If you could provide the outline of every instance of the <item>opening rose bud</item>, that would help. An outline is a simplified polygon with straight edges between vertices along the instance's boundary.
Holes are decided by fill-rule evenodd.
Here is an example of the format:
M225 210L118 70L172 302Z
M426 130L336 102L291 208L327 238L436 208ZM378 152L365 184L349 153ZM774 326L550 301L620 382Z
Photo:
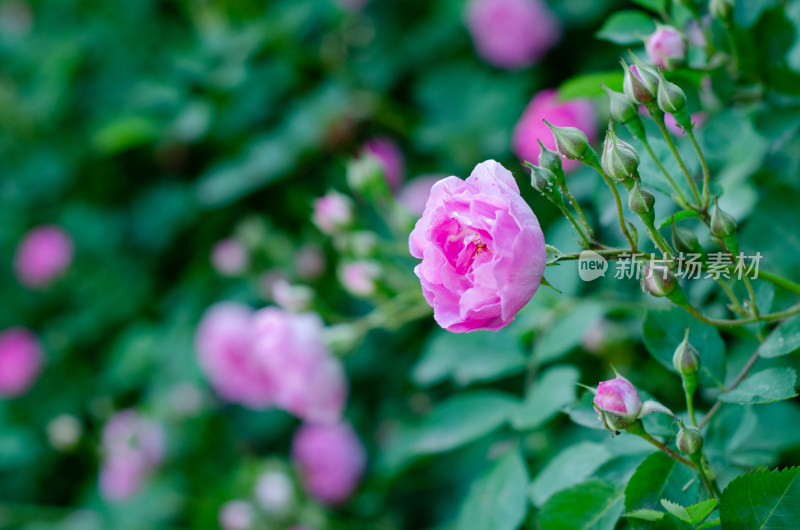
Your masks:
M686 46L680 32L672 26L661 26L646 40L646 51L651 62L658 66L668 69L673 69L682 63L686 55Z
M596 392L593 402L598 416L605 427L612 432L621 431L638 418L642 405L639 395L634 386L628 381L621 377L599 383Z
M623 90L625 95L631 100L638 104L643 104L651 102L655 99L657 87L657 76L654 83L645 82L639 69L634 65L628 66L623 59L619 59L622 65L624 70Z

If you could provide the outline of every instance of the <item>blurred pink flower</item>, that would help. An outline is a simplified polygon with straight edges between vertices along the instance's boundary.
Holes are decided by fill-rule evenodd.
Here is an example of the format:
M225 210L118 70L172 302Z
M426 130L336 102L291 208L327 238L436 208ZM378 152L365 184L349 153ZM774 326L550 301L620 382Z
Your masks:
M377 287L376 280L379 278L381 270L377 263L370 261L357 261L346 264L340 269L340 280L347 291L356 296L367 297L375 294Z
M660 67L666 69L672 69L679 65L685 59L686 53L686 45L680 32L672 26L661 26L646 39L646 51L651 62Z
M561 39L561 26L559 21L542 0L472 0L468 5L466 15L466 23L478 55L490 64L502 68L514 70L528 67L534 64Z
M40 373L44 360L41 345L36 337L26 329L21 327L13 327L0 333L0 395L10 397L21 395L28 390Z
M14 265L18 280L25 286L36 288L41 287L49 283L62 273L71 264L73 257L73 244L69 235L60 227L49 225L41 225L28 232L17 249Z
M665 124L669 131L676 135L681 135L685 134L684 130L677 124L673 115L669 113L665 113ZM695 129L702 127L707 119L707 113L703 112L699 112L691 115L692 121Z
M457 177L447 177L434 185L424 213L409 237L410 254L424 261L415 267L415 272L420 279L424 296L434 310L434 318L441 327L453 332L466 332L481 329L498 330L514 320L514 316L531 298L538 289L545 266L545 241L536 216L519 194L519 189L511 173L497 162L490 160L477 165L466 182Z
M242 244L237 240L233 238L228 238L220 241L213 246L211 257L212 264L217 272L224 276L236 276L242 274L247 269L249 260L248 252Z
M100 493L108 500L117 502L129 498L137 492L145 480L163 461L165 450L165 435L161 424L142 416L131 408L116 413L106 424L102 434L103 450L105 454L99 477Z
M353 210L352 203L348 197L342 194L332 191L314 201L312 219L315 225L323 232L329 235L336 234L349 226L353 220Z
M424 211L431 189L435 183L447 175L423 175L412 180L405 184L400 190L397 196L398 202L405 207L408 211L417 216L421 216Z
M325 344L322 336L323 324L319 316L313 313L289 313L274 307L267 307L256 312L253 318L255 341L253 348L254 353L266 366L275 381L275 404L307 421L318 422L335 422L339 420L345 406L348 388L344 370L340 360L332 355Z
M277 384L274 380L274 375L263 358L256 354L254 350L253 311L247 306L231 302L223 302L211 306L205 313L196 333L195 340L201 366L213 387L222 398L256 409L261 409L273 406Z
M297 250L294 256L293 262L298 275L301 279L310 280L318 278L325 270L326 263L325 256L322 250L319 246L312 244L305 244Z
M292 459L300 475L304 489L311 495L323 503L332 505L341 503L349 497L358 485L366 465L366 454L358 435L348 423L326 425L317 425L307 424L300 427L296 433L292 442Z
M255 409L262 409L277 406L307 421L322 422L338 422L346 402L347 382L341 361L330 353L322 338L323 323L315 313L291 313L275 307L268 307L255 312L240 304L225 302L216 304L207 310L198 328L196 342L201 366L215 389L224 399Z
M388 183L391 189L396 192L399 188L405 176L405 162L403 154L399 147L393 140L383 137L377 137L368 140L364 143L363 152L377 159L381 166Z
M563 126L575 127L583 131L591 143L596 142L596 118L594 106L589 100L581 99L559 102L556 89L550 89L541 91L535 95L524 111L513 131L513 150L518 158L536 164L541 150L538 141L542 142L548 149L556 150L556 145L552 132L542 120L546 119L555 126ZM580 162L563 158L562 165L565 171L569 171L579 166Z
M236 499L225 503L221 508L218 515L219 523L223 530L246 530L250 529L255 521L255 515L253 507L247 501Z

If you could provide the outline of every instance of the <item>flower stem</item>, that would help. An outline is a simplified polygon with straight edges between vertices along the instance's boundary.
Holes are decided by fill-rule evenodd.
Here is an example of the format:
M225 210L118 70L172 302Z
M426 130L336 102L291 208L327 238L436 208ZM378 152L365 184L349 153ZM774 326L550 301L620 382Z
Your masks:
M664 444L656 439L648 433L645 430L641 420L637 420L625 430L644 439L675 460L697 471L697 466L692 462L674 451Z
M623 209L619 193L614 183L603 170L601 166L598 164L592 166L601 176L608 186L614 196L620 228L623 234L629 243L631 252L637 252L637 246L636 242L628 230L625 224Z
M703 178L702 199L702 203L700 206L702 210L707 210L709 205L710 183L710 173L708 165L703 153L694 135L692 128L687 127L686 132L698 156L702 168Z
M656 116L651 113L652 117L659 129L673 155L677 161L683 172L689 185L698 210L703 210L700 194L694 181L674 143L670 134L666 127L663 114Z
M575 210L578 215L585 230L590 240L594 240L594 234L586 216L585 215L578 202L565 184L559 181L559 187Z
M667 180L677 195L676 200L681 207L688 209L689 205L687 200L680 189L670 175L652 149L645 135L638 139L643 143L650 156Z
M562 204L557 206L568 219L578 233L583 242L584 246L587 248L591 247L591 242L584 232L581 225L575 218L569 210Z

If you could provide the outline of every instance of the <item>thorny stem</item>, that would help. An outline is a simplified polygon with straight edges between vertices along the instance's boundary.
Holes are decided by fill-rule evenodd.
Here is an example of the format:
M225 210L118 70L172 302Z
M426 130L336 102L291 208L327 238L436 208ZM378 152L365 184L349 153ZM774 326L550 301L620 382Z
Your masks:
M703 210L701 197L693 178L691 175L675 145L670 134L665 125L663 115L658 117L652 116L662 135L666 141L669 148L682 170L690 187L693 196L697 206L698 210Z

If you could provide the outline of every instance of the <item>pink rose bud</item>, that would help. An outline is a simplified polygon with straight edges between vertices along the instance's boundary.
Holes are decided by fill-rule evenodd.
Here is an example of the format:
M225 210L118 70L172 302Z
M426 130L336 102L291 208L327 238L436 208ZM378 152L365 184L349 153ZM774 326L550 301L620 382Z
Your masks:
M117 413L106 423L102 435L102 443L105 456L100 472L99 483L101 495L108 500L118 502L129 498L139 490L144 481L158 466L163 460L165 449L164 431L161 424L143 417L130 408Z
M382 137L378 137L367 140L364 144L363 149L364 154L374 157L379 163L389 186L395 193L399 188L401 183L405 175L405 160L402 152L396 143L390 139Z
M217 272L221 275L231 277L241 275L247 269L249 261L248 253L244 246L238 240L231 238L219 241L214 247L211 254L211 262Z
M519 159L533 162L538 160L541 152L539 141L548 149L556 150L556 144L555 139L550 129L543 121L544 119L558 127L576 127L585 133L590 143L594 143L597 139L596 130L596 118L593 104L589 100L579 99L562 102L558 101L556 90L545 90L538 93L531 101L522 114L513 131L513 151ZM564 159L561 167L567 172L581 165L579 161Z
M324 196L317 199L314 203L314 208L312 219L315 225L323 232L329 235L333 235L339 233L349 227L353 220L353 208L352 203L348 197L336 192L330 192Z
M661 26L652 34L646 39L646 51L651 62L660 67L669 70L673 69L684 61L686 54L686 45L680 32L672 26Z
M642 403L634 386L627 380L618 376L617 378L599 383L593 402L598 416L608 430L613 432L622 430L637 419L642 407Z
M434 176L421 176L414 179L409 182L402 187L397 196L397 201L410 212L416 216L421 216L424 211L431 189L435 183L442 179L446 175L436 175Z
M518 187L511 173L497 162L491 160L479 164L465 181L453 176L443 179L434 185L424 213L409 236L410 253L423 261L414 268L427 302L434 308L434 318L441 327L453 332L466 332L481 329L497 330L507 325L536 292L542 279L546 260L544 236L534 213L520 195Z
M274 404L307 421L329 423L339 421L346 402L348 386L341 360L332 356L323 339L323 324L319 316L313 313L289 313L274 307L267 307L256 312L253 318L254 342L252 348L253 355L264 364L274 383Z
M366 453L358 436L349 424L318 425L306 424L299 428L293 439L291 453L294 464L298 470L304 490L323 503L333 505L341 503L349 497L358 485L366 464Z
M253 311L245 305L229 302L224 302L211 306L205 313L196 332L195 342L201 367L215 391L225 400L241 404L253 409L264 409L273 405L277 386L274 375L264 359L255 351L254 344L255 336L253 330Z
M287 511L290 507L295 495L295 491L293 483L286 473L280 471L272 470L263 473L258 477L254 488L255 497L260 507L269 512L281 514Z
M19 396L27 391L36 379L40 372L44 361L44 357L41 346L37 338L25 328L15 326L0 333L0 396L11 397Z
M284 279L279 279L272 284L271 289L271 295L276 304L289 311L297 312L308 310L312 304L315 294L313 289L305 285L291 284Z
M246 501L237 499L225 503L220 510L218 517L220 525L223 530L247 530L254 527L255 519L255 512L251 504Z
M71 264L73 257L73 243L69 235L60 227L48 225L42 225L28 232L17 249L14 263L17 279L25 286L35 288L42 287L54 280Z
M538 0L472 0L468 5L466 15L466 24L472 38L477 54L487 62L497 67L512 70L522 69L537 63L542 56L561 39L561 27L559 21L550 10L545 2Z
M374 295L377 289L377 280L380 276L381 270L377 263L369 261L357 261L344 265L340 270L340 280L347 291L352 294L359 297L368 297Z

